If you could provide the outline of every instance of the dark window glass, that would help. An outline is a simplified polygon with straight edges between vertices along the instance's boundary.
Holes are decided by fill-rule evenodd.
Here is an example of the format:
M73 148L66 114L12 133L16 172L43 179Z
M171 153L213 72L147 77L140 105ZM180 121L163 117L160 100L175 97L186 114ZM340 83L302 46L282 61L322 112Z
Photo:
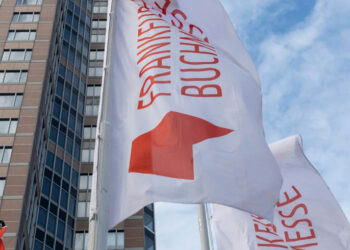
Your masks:
M55 171L60 174L61 174L62 170L63 160L58 157L56 157L55 166Z
M70 194L74 197L78 196L77 195L77 193L76 188L75 190L72 186L70 192Z
M63 78L59 77L58 76L58 80L56 90L56 95L60 96L61 98L63 91L63 82L64 82Z
M64 174L63 172L64 179L65 177L68 181L70 178L70 167L66 162L64 165Z
M61 209L60 208L59 214L59 218L63 221L67 220L66 219L66 212L65 212Z
M66 241L65 239L66 244L68 247L72 247L72 240L73 230L68 228L67 227L66 234Z
M64 223L60 220L58 220L57 229L57 237L61 240L63 241L64 235Z
M56 222L56 218L53 214L49 213L48 223L47 228L48 231L54 235L55 233Z
M72 46L71 48L70 46L68 59L71 64L74 65L75 50Z
M55 250L63 250L63 245L61 243L57 242L56 241Z
M44 175L49 179L51 179L52 175L52 171L47 168L45 168Z
M67 124L68 118L68 107L69 107L68 105L64 103L63 106L63 107L61 115L61 121L66 124Z
M35 240L34 249L35 250L42 250L43 248L43 244L37 240Z
M50 212L54 214L55 215L57 215L58 208L57 207L55 204L51 203L50 206Z
M60 115L60 105L56 103L54 103L53 111L53 115L57 118L59 119Z
M68 136L67 139L66 151L70 154L72 154L73 148L73 139Z
M57 203L58 203L59 191L59 187L55 184L53 184L52 187L51 199Z
M38 225L39 225L44 228L46 227L46 223L47 211L41 207L39 208L38 219ZM38 234L38 229L37 232Z
M63 208L67 209L68 197L68 193L63 190L62 189L61 196L60 204Z
M52 141L56 142L57 138L57 128L56 128L53 126L51 126L50 133L50 137L49 137Z
M46 161L46 165L50 167L51 169L53 166L54 158L54 154L52 152L48 151L47 152Z
M74 74L73 85L74 87L78 89L79 89L79 77L75 75Z
M46 198L42 197L41 196L40 204L41 206L47 209L48 207L48 200Z
M63 149L65 145L65 133L60 130L59 134L58 145L62 147Z
M64 98L68 104L69 102L70 104L70 97L71 89L71 85L70 85L66 83L65 89L64 92Z
M76 30L78 30L78 25L79 21L78 17L74 15L73 20L73 28Z
M70 33L71 30L69 26L66 25L65 27L64 34L64 39L68 41L69 41Z
M145 250L154 250L155 248L154 235L147 230L145 228Z
M42 230L38 229L36 231L36 238L40 240L40 241L44 241L45 234Z
M71 72L68 68L66 76L66 81L67 81L71 83L72 81L73 75L72 70Z
M78 177L78 175L77 170L76 172L73 168L72 171L72 176L71 181L73 186L76 187L77 187Z
M71 196L70 195L69 202L69 212L71 215L75 215L75 202L76 202L74 198Z
M68 225L72 228L74 228L74 219L72 217L68 216Z
M66 23L70 25L72 21L72 13L69 9L67 12L66 19Z
M77 108L78 94L79 93L75 90L73 90L72 97L71 105L75 108Z
M69 185L66 181L62 181L62 188L68 192L69 190Z
M65 76L65 72L66 68L61 64L59 66L59 73L63 78Z
M70 110L69 121L69 128L73 130L74 132L75 128L75 122L76 112L72 109ZM74 136L70 137L73 138L73 137Z
M46 244L51 247L55 246L54 245L54 240L51 236L47 235L46 238Z
M46 178L44 178L42 188L42 193L49 197L50 192L50 188L51 184L50 180L49 180Z
M61 184L61 178L57 175L55 173L54 178L54 183L55 183L60 186Z
M76 45L77 37L77 31L76 33L73 29L71 36L70 44L74 46Z

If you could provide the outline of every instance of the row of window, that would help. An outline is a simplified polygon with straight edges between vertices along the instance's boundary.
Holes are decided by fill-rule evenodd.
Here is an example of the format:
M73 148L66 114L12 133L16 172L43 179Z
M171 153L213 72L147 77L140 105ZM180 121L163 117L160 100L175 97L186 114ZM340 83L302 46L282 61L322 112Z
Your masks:
M16 131L18 120L19 119L0 119L0 134L14 134Z
M113 230L108 232L107 241L107 249L110 250L115 250L124 249L124 231L119 231ZM75 243L74 250L83 250L87 249L88 245L88 232L81 231L77 231L75 234Z
M42 4L42 0L17 0L16 4L19 5L40 5Z
M20 107L22 102L23 96L23 94L0 94L0 107Z
M107 13L108 9L108 2L106 1L95 1L94 4L93 9L93 13L99 14L100 13Z
M12 147L9 147L5 146L7 147L2 146L1 148L0 146L0 163L5 164L10 162L12 151Z
M5 62L10 61L30 61L30 60L32 56L32 49L5 49L1 60Z
M27 70L0 70L0 84L3 83L22 83L26 82L27 78L28 72Z
M40 13L38 12L15 12L12 19L12 22L22 23L29 22L35 22L39 21Z
M34 41L36 36L36 30L9 30L7 38L8 41Z

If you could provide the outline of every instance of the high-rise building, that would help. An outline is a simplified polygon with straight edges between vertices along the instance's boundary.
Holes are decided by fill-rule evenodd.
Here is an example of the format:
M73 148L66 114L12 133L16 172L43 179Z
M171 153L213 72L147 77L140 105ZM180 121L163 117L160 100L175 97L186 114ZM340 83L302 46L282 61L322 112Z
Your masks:
M92 164L103 67L103 58L106 38L107 0L0 0L0 219L4 220L8 227L3 239L6 249L32 249L36 250L49 249L86 249L87 245L89 204L91 189ZM129 218L108 233L108 249L155 249L154 222L153 204Z

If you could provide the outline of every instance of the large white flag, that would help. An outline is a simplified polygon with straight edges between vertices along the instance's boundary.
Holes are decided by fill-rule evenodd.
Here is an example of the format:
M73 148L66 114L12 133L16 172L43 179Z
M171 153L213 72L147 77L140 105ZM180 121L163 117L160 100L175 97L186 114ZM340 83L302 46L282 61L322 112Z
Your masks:
M288 249L304 250L308 249L321 250L350 250L350 227L348 222L337 202L319 174L305 156L302 149L301 140L300 136L294 136L275 143L270 146L273 153L280 167L283 179L283 184L280 196L280 200L275 209L273 224L270 222L257 216L228 207L217 205L212 205L213 211L213 221L218 249L223 250Z
M95 215L100 206L104 213L97 216L108 216L108 226L112 227L146 205L158 201L190 203L213 202L239 208L266 217L272 217L273 208L277 200L282 181L277 165L265 141L261 117L261 95L259 81L254 65L237 36L224 10L218 0L151 0L143 1L121 0L116 2L114 10L114 26L110 42L110 72L106 75L100 128L101 140L95 172L101 174L93 182L91 209L91 217ZM96 194L100 196L97 203Z

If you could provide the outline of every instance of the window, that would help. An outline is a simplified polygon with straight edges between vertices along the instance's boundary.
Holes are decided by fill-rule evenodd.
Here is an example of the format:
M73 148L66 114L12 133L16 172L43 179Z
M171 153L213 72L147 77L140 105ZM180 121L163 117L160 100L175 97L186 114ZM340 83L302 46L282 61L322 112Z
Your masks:
M6 147L8 146L4 147L5 146L1 147L0 148L0 163L9 163L10 161L11 156L12 152L12 147Z
M23 41L28 40L32 41L35 40L36 32L36 30L9 30L8 36L7 39L9 41Z
M32 54L32 50L30 49L8 49L3 51L2 61L29 61L31 58Z
M83 138L86 139L95 139L96 135L96 126L85 126L84 129L83 134Z
M0 71L0 83L22 83L26 82L27 78L27 74L28 74L27 70L8 70L6 71Z
M83 149L82 152L82 162L93 162L94 158L94 149Z
M108 8L107 7L108 5L107 1L100 1L96 2L96 1L94 2L93 13L107 13Z
M85 174L81 174L79 180L79 188L80 190L84 190L91 189L92 179L92 175L90 174L91 175Z
M0 94L0 107L18 107L20 106L22 102L23 94Z
M88 76L91 77L102 77L103 69L102 67L89 67L89 69Z
M91 105L86 105L85 108L85 115L88 116L98 116L98 112L99 106L98 104L93 104Z
M107 249L109 250L124 249L124 231L120 231L112 230L108 232L107 245Z
M6 178L2 177L0 177L0 197L4 196L3 195L4 190L6 182Z
M100 96L101 86L99 85L92 85L91 87L91 85L87 87L87 97L98 97Z
M144 217L144 226L149 230L152 232L154 232L154 223L153 216L149 214L147 210L145 210Z
M88 232L78 231L75 234L75 241L74 250L83 250L87 249L88 245Z
M24 23L27 22L35 22L39 21L40 12L15 12L12 19L12 22Z
M42 0L17 0L17 5L40 5L42 4Z
M95 29L105 29L106 27L107 20L93 20L92 23L92 28Z
M154 234L150 232L146 229L145 230L145 248L143 249L148 250L155 250L155 239Z
M91 36L91 42L94 43L104 43L105 41L105 34L94 34L92 35Z
M104 50L91 50L90 53L89 57L90 61L93 60L104 60Z
M0 134L14 134L16 131L18 120L16 119L0 119Z
M90 206L90 202L89 202L83 201L85 202L78 202L78 207L77 216L80 217L88 217L89 215Z

